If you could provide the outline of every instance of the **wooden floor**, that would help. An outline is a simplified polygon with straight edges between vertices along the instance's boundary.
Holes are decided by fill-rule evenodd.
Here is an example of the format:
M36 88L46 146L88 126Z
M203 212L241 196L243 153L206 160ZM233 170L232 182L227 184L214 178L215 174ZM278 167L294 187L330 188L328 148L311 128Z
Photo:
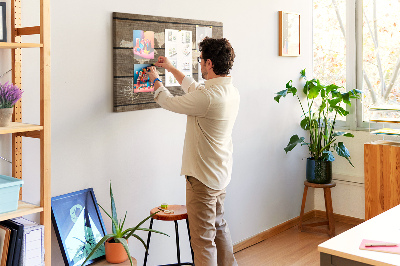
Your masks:
M317 247L319 244L329 239L328 234L301 232L298 231L296 226L275 236L248 248L238 252L235 255L239 266L268 266L305 265L310 266L315 265L319 265L319 254ZM355 225L344 224L346 223L336 222L336 234L339 234L353 227ZM322 221L322 219L316 218L312 218L306 222Z

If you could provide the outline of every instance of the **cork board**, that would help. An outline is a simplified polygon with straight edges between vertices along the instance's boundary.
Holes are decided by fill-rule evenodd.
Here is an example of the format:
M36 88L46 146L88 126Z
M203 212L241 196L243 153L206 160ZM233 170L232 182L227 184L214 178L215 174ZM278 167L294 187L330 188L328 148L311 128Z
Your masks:
M166 17L121 13L114 12L113 17L113 112L120 112L140 110L156 108L160 107L154 100L154 96L153 92L142 92L134 93L133 88L134 64L151 64L157 61L158 56L165 56L165 29L192 31L192 77L197 80L199 71L198 70L196 47L195 43L196 39L196 25L203 27L212 27L212 38L223 38L223 24L220 22L196 20ZM154 59L138 59L134 58L133 49L133 30L154 31ZM184 91L178 86L168 88L173 95L182 95ZM158 68L160 76L164 83L165 72L163 68Z

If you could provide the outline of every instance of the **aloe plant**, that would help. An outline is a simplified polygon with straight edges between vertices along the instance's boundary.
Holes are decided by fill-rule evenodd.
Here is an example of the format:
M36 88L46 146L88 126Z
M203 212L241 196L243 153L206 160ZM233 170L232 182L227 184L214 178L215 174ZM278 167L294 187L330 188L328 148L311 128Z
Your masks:
M351 137L355 135L347 132L338 132L334 131L337 116L345 116L350 113L340 105L342 103L351 106L350 98L360 98L361 94L360 90L353 89L345 93L339 91L340 87L334 84L326 85L322 85L318 79L307 80L304 68L300 73L300 77L306 81L302 91L306 97L307 103L307 109L304 108L296 87L292 86L292 79L286 85L286 89L278 92L274 98L279 104L280 97L285 97L289 94L296 96L300 104L303 118L300 123L301 128L310 132L310 141L306 142L304 137L300 137L296 134L292 136L286 148L284 148L286 153L290 151L299 144L308 146L311 158L317 160L334 161L335 159L332 153L331 149L335 150L339 156L346 158L350 164L354 167L350 160L350 154L348 150L342 142L335 143L338 136ZM312 107L318 101L319 105L315 113Z
M145 228L141 228L140 226L149 219L159 212L159 211L152 214L147 217L134 227L123 229L125 223L127 212L126 212L123 220L118 220L116 208L111 185L110 181L110 192L111 206L111 210L112 216L99 204L98 205L106 214L110 218L112 222L112 233L104 236L96 245L86 259L82 264L82 266L85 264L96 251L98 249L104 244L104 242L111 238L113 238L116 243L121 243L123 246L127 254L130 261L131 266L133 266L133 264L128 245L127 239L132 236L140 241L143 245L147 252L147 247L145 243L142 238L135 233L137 230L144 231L149 231L165 235L169 237L170 236L162 232L151 229Z

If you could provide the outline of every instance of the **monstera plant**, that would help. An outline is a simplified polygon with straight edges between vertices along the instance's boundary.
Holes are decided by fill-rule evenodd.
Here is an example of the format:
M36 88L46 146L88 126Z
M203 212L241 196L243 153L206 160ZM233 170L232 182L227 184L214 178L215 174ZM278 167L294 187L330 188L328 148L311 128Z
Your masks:
M308 146L310 157L307 161L307 173L306 177L309 182L318 183L330 183L332 176L332 163L335 159L333 152L334 150L338 155L347 159L350 164L354 167L350 160L350 154L343 142L337 141L337 137L341 136L348 137L355 137L351 133L339 131L335 131L335 126L337 117L344 117L350 113L345 108L346 105L351 106L351 98L360 98L362 92L355 89L342 93L340 87L334 84L326 85L321 84L318 79L307 80L304 68L300 73L300 78L305 80L303 88L300 91L292 85L292 79L286 85L286 89L277 92L274 100L279 103L281 98L291 94L297 98L301 108L301 117L303 118L300 123L301 128L309 133L309 140L296 134L291 137L288 144L284 149L286 153L290 151L298 145L304 146ZM299 93L304 95L306 99L305 103L299 98Z

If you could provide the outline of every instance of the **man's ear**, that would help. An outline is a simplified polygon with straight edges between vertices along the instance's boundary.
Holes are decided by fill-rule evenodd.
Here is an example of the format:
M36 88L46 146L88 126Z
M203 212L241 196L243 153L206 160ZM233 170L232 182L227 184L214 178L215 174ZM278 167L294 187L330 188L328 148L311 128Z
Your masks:
M210 67L212 69L213 68L213 64L211 60L209 59L207 59L206 64L206 66Z

